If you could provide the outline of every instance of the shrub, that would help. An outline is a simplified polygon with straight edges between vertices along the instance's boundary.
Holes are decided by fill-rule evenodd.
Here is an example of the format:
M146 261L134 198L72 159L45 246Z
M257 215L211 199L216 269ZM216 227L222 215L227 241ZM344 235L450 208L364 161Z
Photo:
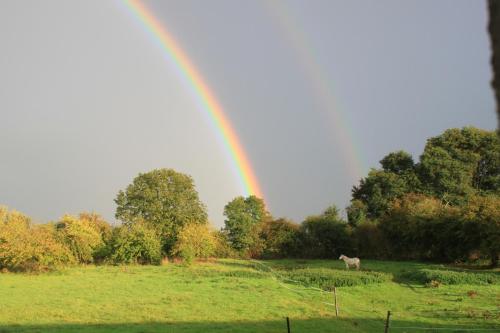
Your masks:
M118 227L114 229L108 247L109 255L107 261L116 264L152 264L159 265L162 259L161 252L161 241L155 230L144 223L140 222L125 226Z
M173 254L182 258L189 264L194 258L205 258L213 256L216 245L216 240L212 231L207 224L188 224L179 232L177 241L173 249Z
M223 231L214 231L213 234L215 242L214 253L215 258L238 258L239 256L236 250L232 248L228 238L227 232Z
M353 232L353 240L358 251L357 252L359 256L364 258L383 259L389 257L389 253L387 239L376 221L366 219L358 224Z
M296 255L298 251L297 252L296 242L299 231L299 226L296 224L285 219L281 218L276 220L268 221L264 222L261 228L260 236L263 241L263 251L262 256L265 258L281 258L290 257Z
M16 211L9 211L5 208L0 207L0 269L6 269L12 271L23 271L34 272L51 270L59 268L60 266L73 263L75 259L68 247L58 241L55 235L55 231L53 225L32 225L28 217Z
M458 209L444 204L438 199L420 194L408 194L403 197L394 201L391 205L389 210L381 219L379 226L388 242L390 252L395 259L418 259L450 261L466 259L470 249L463 232L463 226Z
M333 290L333 287L341 287L372 284L375 283L381 283L390 280L391 276L390 275L378 272L354 271L349 271L335 270L320 268L307 268L305 269L300 269L280 272L281 277L285 279L294 280L290 282L300 283L306 286L312 286L327 290Z
M58 236L64 244L65 243L70 249L79 263L89 263L93 262L95 252L104 246L104 243L101 235L95 227L90 224L87 220L82 220L70 215L64 215L60 221L56 223L56 228Z
M83 212L78 215L78 219L86 223L100 234L102 239L107 242L111 236L112 230L112 226L106 221L98 214L93 212Z
M302 223L299 236L299 241L302 257L323 258L336 258L343 253L355 253L352 244L352 239L350 236L350 229L345 221L328 218L322 215L309 217Z
M477 250L481 250L482 253L487 255L490 259L493 267L497 266L499 262L500 246L500 196L472 196L462 208L462 213L466 229L464 233L464 237L469 245L468 247Z
M83 212L78 215L79 220L84 222L100 234L102 241L101 245L94 249L93 254L93 261L96 263L100 263L104 262L109 255L109 250L108 243L110 242L112 234L112 226L99 215L93 212Z
M500 278L496 273L470 272L461 271L441 270L422 269L416 271L406 272L401 275L401 277L424 284L439 283L447 285L461 284L478 285L498 284L500 282Z

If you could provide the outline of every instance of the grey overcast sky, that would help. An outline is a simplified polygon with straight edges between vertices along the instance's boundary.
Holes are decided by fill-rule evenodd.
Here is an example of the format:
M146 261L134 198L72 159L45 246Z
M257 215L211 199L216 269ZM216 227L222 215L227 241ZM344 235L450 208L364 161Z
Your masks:
M196 0L148 1L144 2L178 41L220 101L240 138L262 187L269 209L274 216L285 216L300 222L305 216L318 213L333 202L343 209L348 203L352 186L388 152L401 149L411 152L417 160L428 137L437 135L447 128L469 126L492 129L496 126L493 96L489 83L491 77L486 5L484 1L459 0L269 1ZM115 206L113 199L138 173L157 168L171 168L192 175L214 225L221 226L223 205L242 192L215 133L175 69L141 26L120 1L1 0L0 8L0 203L24 212L38 221L55 220L63 214L94 210L113 222Z

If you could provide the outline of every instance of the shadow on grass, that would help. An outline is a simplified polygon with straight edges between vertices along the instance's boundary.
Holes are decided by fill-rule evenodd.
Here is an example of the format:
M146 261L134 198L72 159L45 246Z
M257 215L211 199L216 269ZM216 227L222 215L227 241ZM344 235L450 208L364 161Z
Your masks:
M200 322L154 322L132 323L98 324L58 324L36 325L0 325L0 333L17 333L21 332L38 333L54 332L59 333L88 333L92 332L99 333L142 333L191 332L198 333L215 332L248 333L252 332L267 333L280 333L287 332L286 321L284 317L276 320L266 321L249 321L215 322L206 321ZM368 319L364 318L346 319L325 318L297 319L290 318L292 332L313 332L317 333L350 332L384 332L384 319ZM424 323L418 321L392 320L389 332L418 332L425 328L434 328L438 331L459 332L466 332L472 329L476 332L490 332L494 329L500 329L500 325L494 326L485 322L471 326L450 324L440 325Z

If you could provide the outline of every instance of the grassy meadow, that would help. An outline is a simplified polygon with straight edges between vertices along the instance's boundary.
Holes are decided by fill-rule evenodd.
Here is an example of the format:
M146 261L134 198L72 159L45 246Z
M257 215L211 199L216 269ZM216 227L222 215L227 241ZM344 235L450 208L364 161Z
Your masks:
M484 270L475 271L443 266L410 262L363 261L361 272L346 272L342 261L330 260L285 260L267 261L217 260L210 262L201 262L188 266L169 264L162 266L85 266L37 275L8 273L0 274L0 332L258 332L286 332L285 316L290 318L292 332L383 332L387 309L392 311L390 332L422 332L419 328L430 327L451 332L465 332L468 328L480 332L500 331L500 271ZM335 318L331 288L337 286L338 301L340 306L339 318Z

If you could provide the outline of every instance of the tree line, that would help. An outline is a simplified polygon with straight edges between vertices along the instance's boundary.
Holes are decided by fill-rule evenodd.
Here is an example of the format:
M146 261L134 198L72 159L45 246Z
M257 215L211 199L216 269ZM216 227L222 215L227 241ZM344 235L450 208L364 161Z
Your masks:
M116 218L121 221L120 225L112 226L95 213L82 213L77 216L65 215L57 221L44 224L35 224L24 214L0 206L0 269L12 271L41 271L74 264L159 264L167 258L181 258L186 264L197 258L219 257L260 258L334 258L342 254L366 258L443 261L448 262L488 259L497 266L500 249L500 147L498 136L493 132L467 127L462 129L451 129L428 140L423 153L416 164L411 155L403 151L392 152L380 160L381 168L372 170L352 189L352 200L347 209L347 219L342 218L336 206L332 205L319 214L308 217L299 224L285 218L274 218L267 210L263 200L254 196L233 198L224 208L225 226L220 230L214 230L209 224L205 205L200 200L191 177L171 169L160 169L140 174L116 196Z

